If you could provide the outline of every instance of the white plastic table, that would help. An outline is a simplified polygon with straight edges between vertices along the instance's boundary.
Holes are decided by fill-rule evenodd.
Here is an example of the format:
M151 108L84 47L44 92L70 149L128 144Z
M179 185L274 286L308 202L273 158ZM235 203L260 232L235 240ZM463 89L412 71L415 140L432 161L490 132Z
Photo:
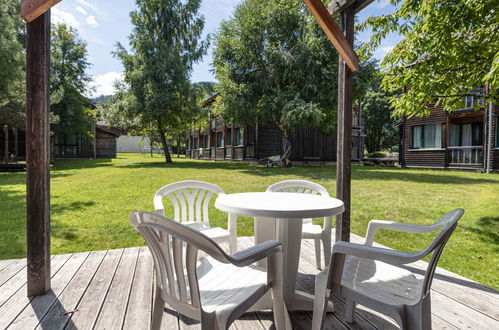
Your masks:
M331 197L299 193L279 192L253 192L224 195L218 197L215 203L216 208L226 212L255 218L255 245L270 240L277 240L282 243L284 268L284 296L287 308L291 310L297 310L312 311L314 296L294 289L298 270L301 243L302 223L304 218L313 218L340 215L344 210L344 205L342 201ZM263 310L270 309L272 305L269 296L262 298L251 310ZM258 265L264 267L264 263Z

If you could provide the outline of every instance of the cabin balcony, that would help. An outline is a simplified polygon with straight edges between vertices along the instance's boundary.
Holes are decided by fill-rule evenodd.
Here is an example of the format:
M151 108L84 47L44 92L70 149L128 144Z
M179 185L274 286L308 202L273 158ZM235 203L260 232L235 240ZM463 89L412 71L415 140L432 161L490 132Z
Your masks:
M481 167L483 164L484 153L483 152L484 149L483 146L454 146L450 147L447 147L448 159L447 157L449 166L462 166Z

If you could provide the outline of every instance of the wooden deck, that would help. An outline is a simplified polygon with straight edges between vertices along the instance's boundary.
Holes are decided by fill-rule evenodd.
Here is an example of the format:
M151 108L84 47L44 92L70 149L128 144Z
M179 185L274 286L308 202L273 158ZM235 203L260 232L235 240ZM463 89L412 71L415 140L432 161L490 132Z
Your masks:
M52 290L45 296L33 298L26 297L26 259L4 260L0 261L0 328L19 329L121 329L149 329L151 307L153 292L152 259L147 248L133 248L52 256ZM497 291L442 269L438 269L432 288L433 329L499 329L499 296ZM335 314L328 314L328 329L397 329L393 322L377 313L359 306L354 324L349 324L344 320L345 304L339 299L335 299ZM314 248L311 241L303 241L297 287L301 290L313 293L315 268ZM248 313L232 325L231 329L266 329L273 328L272 316L270 312ZM200 329L199 324L180 315L173 311L165 310L163 321L163 329ZM307 312L292 312L290 315L295 329L310 329L312 314ZM239 248L252 245L252 238L239 238ZM412 269L420 274L427 263L419 262L411 265ZM362 240L357 236L352 236L352 241Z

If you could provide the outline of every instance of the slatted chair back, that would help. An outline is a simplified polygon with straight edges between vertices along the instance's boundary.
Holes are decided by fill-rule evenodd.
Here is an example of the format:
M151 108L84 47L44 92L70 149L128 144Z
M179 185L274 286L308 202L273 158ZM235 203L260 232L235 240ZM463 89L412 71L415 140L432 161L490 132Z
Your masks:
M142 211L131 212L130 220L133 227L139 232L146 242L151 252L154 261L157 283L157 287L161 290L163 299L172 307L181 313L191 318L201 320L201 304L196 265L197 261L198 250L202 250L215 259L223 263L229 263L227 256L217 244L205 235L185 225L156 214Z
M441 229L441 230L428 247L420 252L420 259L422 259L428 255L432 254L425 276L423 284L422 298L428 294L431 288L431 285L438 262L444 248L448 240L457 226L457 223L464 213L464 209L456 209L449 212L442 217L440 221L432 225L437 229Z
M174 214L173 219L179 222L195 222L209 224L209 205L213 196L223 195L224 191L217 185L206 182L191 180L181 181L167 185L161 188L155 193L154 200L154 206L157 214L165 216L163 200L164 196L168 196L174 208Z
M318 195L327 196L329 197L329 194L326 188L316 183L304 180L286 180L273 184L266 189L267 192L287 192L302 193Z

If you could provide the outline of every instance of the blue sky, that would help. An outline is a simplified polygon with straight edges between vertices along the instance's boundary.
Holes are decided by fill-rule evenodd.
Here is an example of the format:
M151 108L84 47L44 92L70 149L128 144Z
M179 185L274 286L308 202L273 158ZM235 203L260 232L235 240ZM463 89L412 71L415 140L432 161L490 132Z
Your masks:
M88 44L89 62L93 64L89 71L93 80L92 85L95 90L91 96L108 95L113 93L113 81L121 76L123 68L120 62L111 55L117 41L128 46L128 36L132 29L128 13L135 8L135 0L63 0L52 9L52 23L65 22L78 30L80 35ZM234 8L241 0L204 0L202 3L201 12L206 21L204 35L214 32L222 20L230 18ZM193 69L192 81L215 81L214 77L210 72L212 59L211 50ZM357 15L361 22L369 16L390 13L393 9L387 0L377 0ZM380 60L401 38L396 35L386 39L375 55ZM368 31L358 34L358 39L365 42L369 37Z

